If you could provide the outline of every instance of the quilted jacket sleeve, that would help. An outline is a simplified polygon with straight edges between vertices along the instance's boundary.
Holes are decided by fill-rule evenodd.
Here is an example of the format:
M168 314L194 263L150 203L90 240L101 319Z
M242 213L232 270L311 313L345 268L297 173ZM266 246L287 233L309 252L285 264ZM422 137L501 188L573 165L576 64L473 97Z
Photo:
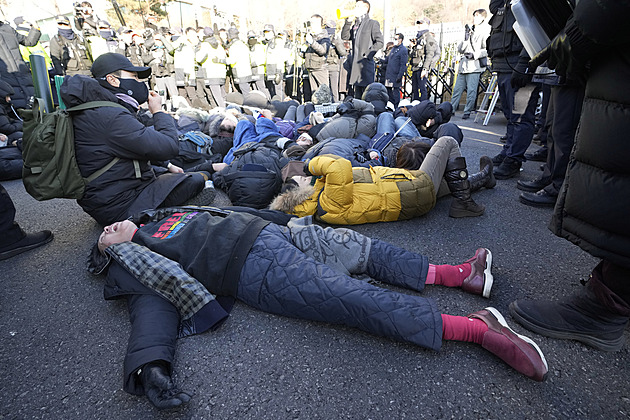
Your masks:
M352 204L353 198L353 174L351 162L346 159L331 155L324 155L314 158L309 164L309 170L311 174L324 177L319 182L324 182L324 188L320 198L320 205L326 210L335 208L340 209L347 208ZM336 210L335 213L341 212Z

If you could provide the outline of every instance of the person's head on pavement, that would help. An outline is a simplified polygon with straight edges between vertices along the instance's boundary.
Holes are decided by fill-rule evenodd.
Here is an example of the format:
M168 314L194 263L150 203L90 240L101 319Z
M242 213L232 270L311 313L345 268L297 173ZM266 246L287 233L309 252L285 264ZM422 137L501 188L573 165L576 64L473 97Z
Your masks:
M114 223L104 227L103 231L99 237L97 245L100 252L103 254L106 248L114 244L130 241L138 228L134 223L129 220L126 220Z

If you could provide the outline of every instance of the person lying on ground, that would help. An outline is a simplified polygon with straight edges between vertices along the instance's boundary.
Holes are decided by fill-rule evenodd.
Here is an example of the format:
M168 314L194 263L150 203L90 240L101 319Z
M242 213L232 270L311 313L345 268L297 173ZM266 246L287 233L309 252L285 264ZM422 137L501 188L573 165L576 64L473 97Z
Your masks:
M397 156L398 168L377 166L369 168L353 167L348 160L333 155L318 156L305 164L305 176L293 177L300 187L283 192L271 203L270 208L299 216L313 215L317 220L332 224L358 224L409 219L424 215L434 207L440 186L444 178L453 198L449 213L450 217L475 217L484 214L485 207L474 202L470 193L483 187L493 188L496 183L492 175L492 163L488 157L481 157L480 172L469 178L465 159L461 155L457 142L451 137L441 137L424 156L420 142L405 143L400 149Z
M459 265L432 265L426 256L413 253L377 239L371 239L349 229L324 228L311 223L311 218L290 219L277 212L266 211L258 214L287 225L276 224L250 213L191 207L164 209L145 213L133 218L105 227L92 251L89 269L96 274L106 274L105 295L107 299L126 297L132 324L124 365L124 390L134 395L145 395L153 405L161 409L173 408L189 402L190 394L179 389L172 380L176 338L203 332L215 327L226 318L234 298L264 312L302 319L350 326L366 332L438 351L444 339L477 343L524 375L537 381L544 381L548 367L542 351L531 339L517 334L509 328L499 310L488 308L474 312L465 317L441 314L433 300L416 295L395 292L351 276L364 275L385 283L420 292L429 284L460 288L469 293L489 297L493 283L491 251L480 247L471 258Z

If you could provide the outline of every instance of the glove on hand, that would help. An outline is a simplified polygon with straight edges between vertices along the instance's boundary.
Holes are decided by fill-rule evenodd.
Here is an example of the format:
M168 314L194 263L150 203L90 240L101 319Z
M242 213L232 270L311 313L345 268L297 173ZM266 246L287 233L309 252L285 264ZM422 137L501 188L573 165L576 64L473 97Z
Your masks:
M524 74L520 72L514 71L513 71L510 82L512 88L517 89L521 88L525 86L529 83L530 83L532 79L532 75L530 74Z
M140 379L144 387L145 394L150 402L157 408L161 410L166 409L170 409L178 407L189 402L192 397L185 392L179 390L174 384L164 364L156 361L144 365L140 374Z
M352 103L350 102L342 102L337 108L336 112L341 115L343 115L350 111L354 109L354 107Z
M580 30L575 24L574 20L570 19L565 28L552 40L550 44L533 57L529 63L529 68L534 69L546 61L548 68L555 70L556 74L563 78L578 81L584 83L587 77L587 62L592 53L597 50L597 46L589 39L583 35Z

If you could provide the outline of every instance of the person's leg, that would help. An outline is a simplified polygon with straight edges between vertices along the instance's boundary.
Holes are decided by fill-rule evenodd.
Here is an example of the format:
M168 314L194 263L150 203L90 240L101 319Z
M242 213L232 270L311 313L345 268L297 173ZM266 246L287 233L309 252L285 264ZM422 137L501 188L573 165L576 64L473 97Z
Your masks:
M408 117L404 117L400 116L395 119L395 128L394 132L398 131L402 126L402 131L401 129L397 136L412 137L422 137L416 126L411 121L403 127L403 124L407 121Z
M224 88L220 85L209 85L209 90L215 103L220 107L225 107L225 101L223 96L224 90Z
M238 284L237 298L250 306L266 312L297 318L339 324L357 328L369 333L415 344L429 349L440 350L443 335L448 334L449 339L474 342L496 355L521 373L540 382L545 378L547 367L540 349L531 340L516 334L508 327L500 313L493 308L475 312L467 317L456 317L439 314L433 300L394 292L336 272L329 267L307 256L292 244L288 231L276 225L269 225L262 230L245 260Z
M411 101L419 100L420 98L419 92L420 86L420 71L414 71L412 74L412 86Z
M16 211L13 203L8 193L0 183L0 249L2 249L9 245L13 244L24 238L26 234L14 220Z
M169 207L181 205L191 198L200 193L205 187L206 178L200 173L189 173L187 177L176 186L169 194L159 207Z
M330 71L329 69L329 81L332 94L333 102L339 102L339 78L340 72L338 71Z
M514 129L511 143L508 138L507 149L507 156L522 162L524 159L525 152L531 143L534 132L535 112L540 96L540 85L536 85L529 97L527 106L523 114L513 114L514 122Z
M509 73L498 73L497 82L502 112L507 120L506 137L506 145L504 145L500 155L506 156L507 151L507 143L511 142L514 128L512 112L514 101L514 91L510 84L511 74ZM494 162L496 166L498 162Z
M434 134L434 138L439 139L440 137L447 136L453 137L458 143L460 147L463 141L464 135L461 129L455 123L447 122L449 123L441 124L437 129Z
M241 94L245 95L247 93L251 92L252 89L251 88L249 84L250 83L238 83L237 86Z
M47 230L28 234L21 229L19 225L15 222L15 207L10 197L4 188L0 183L0 260L6 259L48 243L53 239L53 234Z
M457 75L457 79L453 88L453 93L450 101L453 106L453 111L457 111L459 106L460 100L463 93L466 88L466 74L460 73Z
M457 141L451 137L443 137L438 139L426 155L420 167L420 169L430 177L434 185L435 191L438 191L441 181L444 176L445 171L448 161L462 156Z
M354 84L354 98L361 99L366 88L366 86L362 86Z
M16 147L4 147L0 149L0 180L7 180L18 179L22 177L23 159L20 150ZM15 134L16 140L22 137L20 131L9 136L9 142L14 140L10 137Z
M284 120L296 122L297 108L297 106L293 105L291 105L287 110L284 117Z
M420 100L422 101L426 100L429 100L429 97L427 87L428 79L429 78L425 77L424 78L420 78L419 86L420 94Z
M426 284L431 284L462 288L465 292L489 297L493 283L493 276L491 272L492 260L492 254L488 249L479 248L473 257L458 265L438 265L430 264L426 256L413 253L383 241L372 239L369 257L367 263L366 274L372 278L390 284L421 292Z
M481 73L470 73L466 75L466 85L467 97L466 104L464 110L464 114L470 114L475 108L477 97L477 91L480 77Z
M261 79L256 81L255 83L256 89L264 93L266 98L269 99L271 98L269 92L266 87L263 79L261 77Z
M440 350L442 329L441 317L433 300L394 292L336 272L329 267L305 255L291 243L288 232L275 225L270 225L264 228L254 243L244 263L238 286L237 298L247 304L263 311L291 317L344 325L357 328L370 333L412 343L435 350Z
M570 153L573 147L575 140L575 136L580 119L584 95L584 87L580 86L560 86L551 90L554 97L555 105L553 117L553 124L551 128L553 135L553 164L551 168L551 176L552 184L545 188L548 194L557 196L564 181L569 161Z
M389 112L382 112L377 118L377 137L382 134L387 133L391 133L393 134L396 130L393 114Z

